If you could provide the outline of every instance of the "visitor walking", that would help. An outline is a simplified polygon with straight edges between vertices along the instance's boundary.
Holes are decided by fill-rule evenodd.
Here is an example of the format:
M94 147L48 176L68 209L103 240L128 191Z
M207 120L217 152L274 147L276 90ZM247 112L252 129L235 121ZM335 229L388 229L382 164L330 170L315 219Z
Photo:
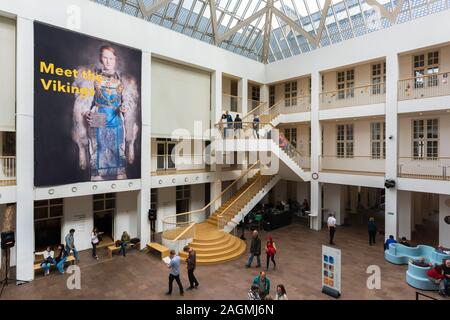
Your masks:
M258 231L254 229L252 239L250 247L250 253L248 261L246 265L247 268L251 267L251 266L254 256L256 256L257 260L257 268L261 266L260 260L261 248L261 241L258 236Z
M259 128L260 120L258 116L259 115L254 115L253 124L253 136L257 139L259 139Z
M196 251L188 246L185 246L183 250L188 253L188 258L186 259L187 265L188 277L190 285L187 289L188 290L197 289L199 285L199 284L194 274L194 273L196 266Z
M276 269L276 263L274 258L276 253L276 246L271 236L269 236L267 241L266 244L266 254L267 258L266 263L266 271L268 271L270 261L271 259L274 265L274 269Z
M330 213L327 222L327 224L329 232L329 241L330 245L334 245L335 243L333 242L335 233L336 231L336 220L333 213Z
M172 293L172 287L174 279L176 281L180 291L180 295L183 296L184 292L182 284L180 280L180 257L176 255L175 250L170 250L170 262L168 265L169 270L170 268L169 279L169 289L166 295L171 295Z
M369 241L369 245L375 244L377 230L377 226L373 217L370 217L369 220L368 225Z
M75 230L74 229L70 229L69 233L67 234L65 238L66 246L66 253L68 257L73 250L73 253L75 259L77 263L79 260L78 252L75 246L74 237Z

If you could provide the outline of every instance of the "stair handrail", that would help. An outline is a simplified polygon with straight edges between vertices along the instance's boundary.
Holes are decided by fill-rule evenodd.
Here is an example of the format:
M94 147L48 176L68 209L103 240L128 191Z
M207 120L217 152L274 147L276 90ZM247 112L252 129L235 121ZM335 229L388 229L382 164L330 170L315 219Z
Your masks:
M196 223L191 221L189 227L188 227L175 238L172 240L170 241L174 242L179 241L181 237L185 235L186 233L192 229L194 229L194 235L195 233L195 227Z
M226 211L233 205L244 195L245 195L248 190L253 187L258 183L261 183L262 177L261 175L253 182L237 197L217 216L218 222L218 228L222 230L221 226L220 219L222 219L225 214Z
M187 224L192 222L192 220L188 218L188 221L181 222L179 223L175 223L167 221L168 219L175 218L182 216L189 215L196 213L201 212L207 209L216 201L220 198L234 185L243 177L246 175L258 165L260 164L260 160L256 162L251 166L247 169L226 188L217 196L206 205L203 208L187 212L169 216L163 219L163 224Z
M252 116L255 112L256 111L265 106L268 105L268 102L264 101L262 102L256 107L250 111L245 115L242 117L242 121L243 120L250 116L251 114Z
M291 152L295 153L295 156L298 157L299 161L302 156L301 152L297 150L295 146L285 137L288 145L288 149L290 153ZM272 127L272 130L277 128L271 123L267 123ZM275 141L274 141L278 146L279 144L279 142ZM282 151L285 151L289 157L289 153L284 150ZM281 150L281 147L280 148Z

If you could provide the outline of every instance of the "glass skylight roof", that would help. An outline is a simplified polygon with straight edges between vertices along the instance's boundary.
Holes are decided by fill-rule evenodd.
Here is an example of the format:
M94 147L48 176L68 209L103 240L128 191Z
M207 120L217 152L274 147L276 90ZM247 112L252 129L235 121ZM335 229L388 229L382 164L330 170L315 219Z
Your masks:
M93 1L195 38L258 61L269 63L359 36L440 11L450 9L450 0L283 0L91 0Z

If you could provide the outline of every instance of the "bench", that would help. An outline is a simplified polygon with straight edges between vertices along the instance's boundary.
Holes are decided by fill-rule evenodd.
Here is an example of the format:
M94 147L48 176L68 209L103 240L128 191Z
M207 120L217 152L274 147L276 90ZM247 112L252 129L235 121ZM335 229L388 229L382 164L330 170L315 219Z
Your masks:
M111 258L112 258L113 253L117 251L120 251L120 246L118 247L114 246L116 245L112 245L107 247L108 253L108 257ZM140 242L139 242L135 244L131 243L129 243L129 246L132 248L134 248L139 251L140 249Z
M41 265L42 262L39 262L34 264L33 268L35 272L41 270L43 271L43 269ZM71 263L73 265L75 261L75 259L73 255L69 255L71 256L68 256L65 262L66 263ZM53 263L51 266L52 267L56 267Z
M155 250L161 253L161 259L165 258L165 257L169 256L169 248L166 247L158 243L152 242L151 242L147 244L147 248L150 250Z

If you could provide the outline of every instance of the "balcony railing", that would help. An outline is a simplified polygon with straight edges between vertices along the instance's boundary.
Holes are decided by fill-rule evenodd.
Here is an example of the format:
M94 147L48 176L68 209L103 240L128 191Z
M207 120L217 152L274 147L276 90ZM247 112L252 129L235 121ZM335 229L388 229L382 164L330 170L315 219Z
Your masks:
M241 97L223 93L222 96L222 109L224 110L228 110L232 112L241 112L242 108L242 99Z
M376 104L385 102L385 83L380 83L378 84L374 84L343 89L341 90L330 91L321 93L319 97L320 99L320 109L326 109L346 107L364 105Z
M15 185L16 183L16 157L12 156L0 156L0 186L4 186Z
M282 99L276 102L273 106L268 108L268 113L273 115L284 114L295 113L306 112L310 111L311 103L311 95L298 96L300 97L286 99Z
M152 158L156 160L157 166L156 170L152 170L152 175L157 175L180 174L188 173L205 172L210 171L210 160L211 156L206 154L184 154L182 155L173 153L169 155L153 155Z
M444 72L442 73L438 73L422 75L411 78L399 80L398 85L398 100L404 100L419 99L433 97L450 95L450 85L449 72Z
M450 157L445 157L426 159L427 158L419 159L411 157L399 157L398 164L398 177L411 178L434 180L439 180L450 181Z
M320 164L319 162L320 171L339 172L347 172L356 174L361 173L373 175L379 175L384 174L385 170L385 159L381 158L376 158L369 156L352 156L342 157L334 155L323 155L319 157Z

